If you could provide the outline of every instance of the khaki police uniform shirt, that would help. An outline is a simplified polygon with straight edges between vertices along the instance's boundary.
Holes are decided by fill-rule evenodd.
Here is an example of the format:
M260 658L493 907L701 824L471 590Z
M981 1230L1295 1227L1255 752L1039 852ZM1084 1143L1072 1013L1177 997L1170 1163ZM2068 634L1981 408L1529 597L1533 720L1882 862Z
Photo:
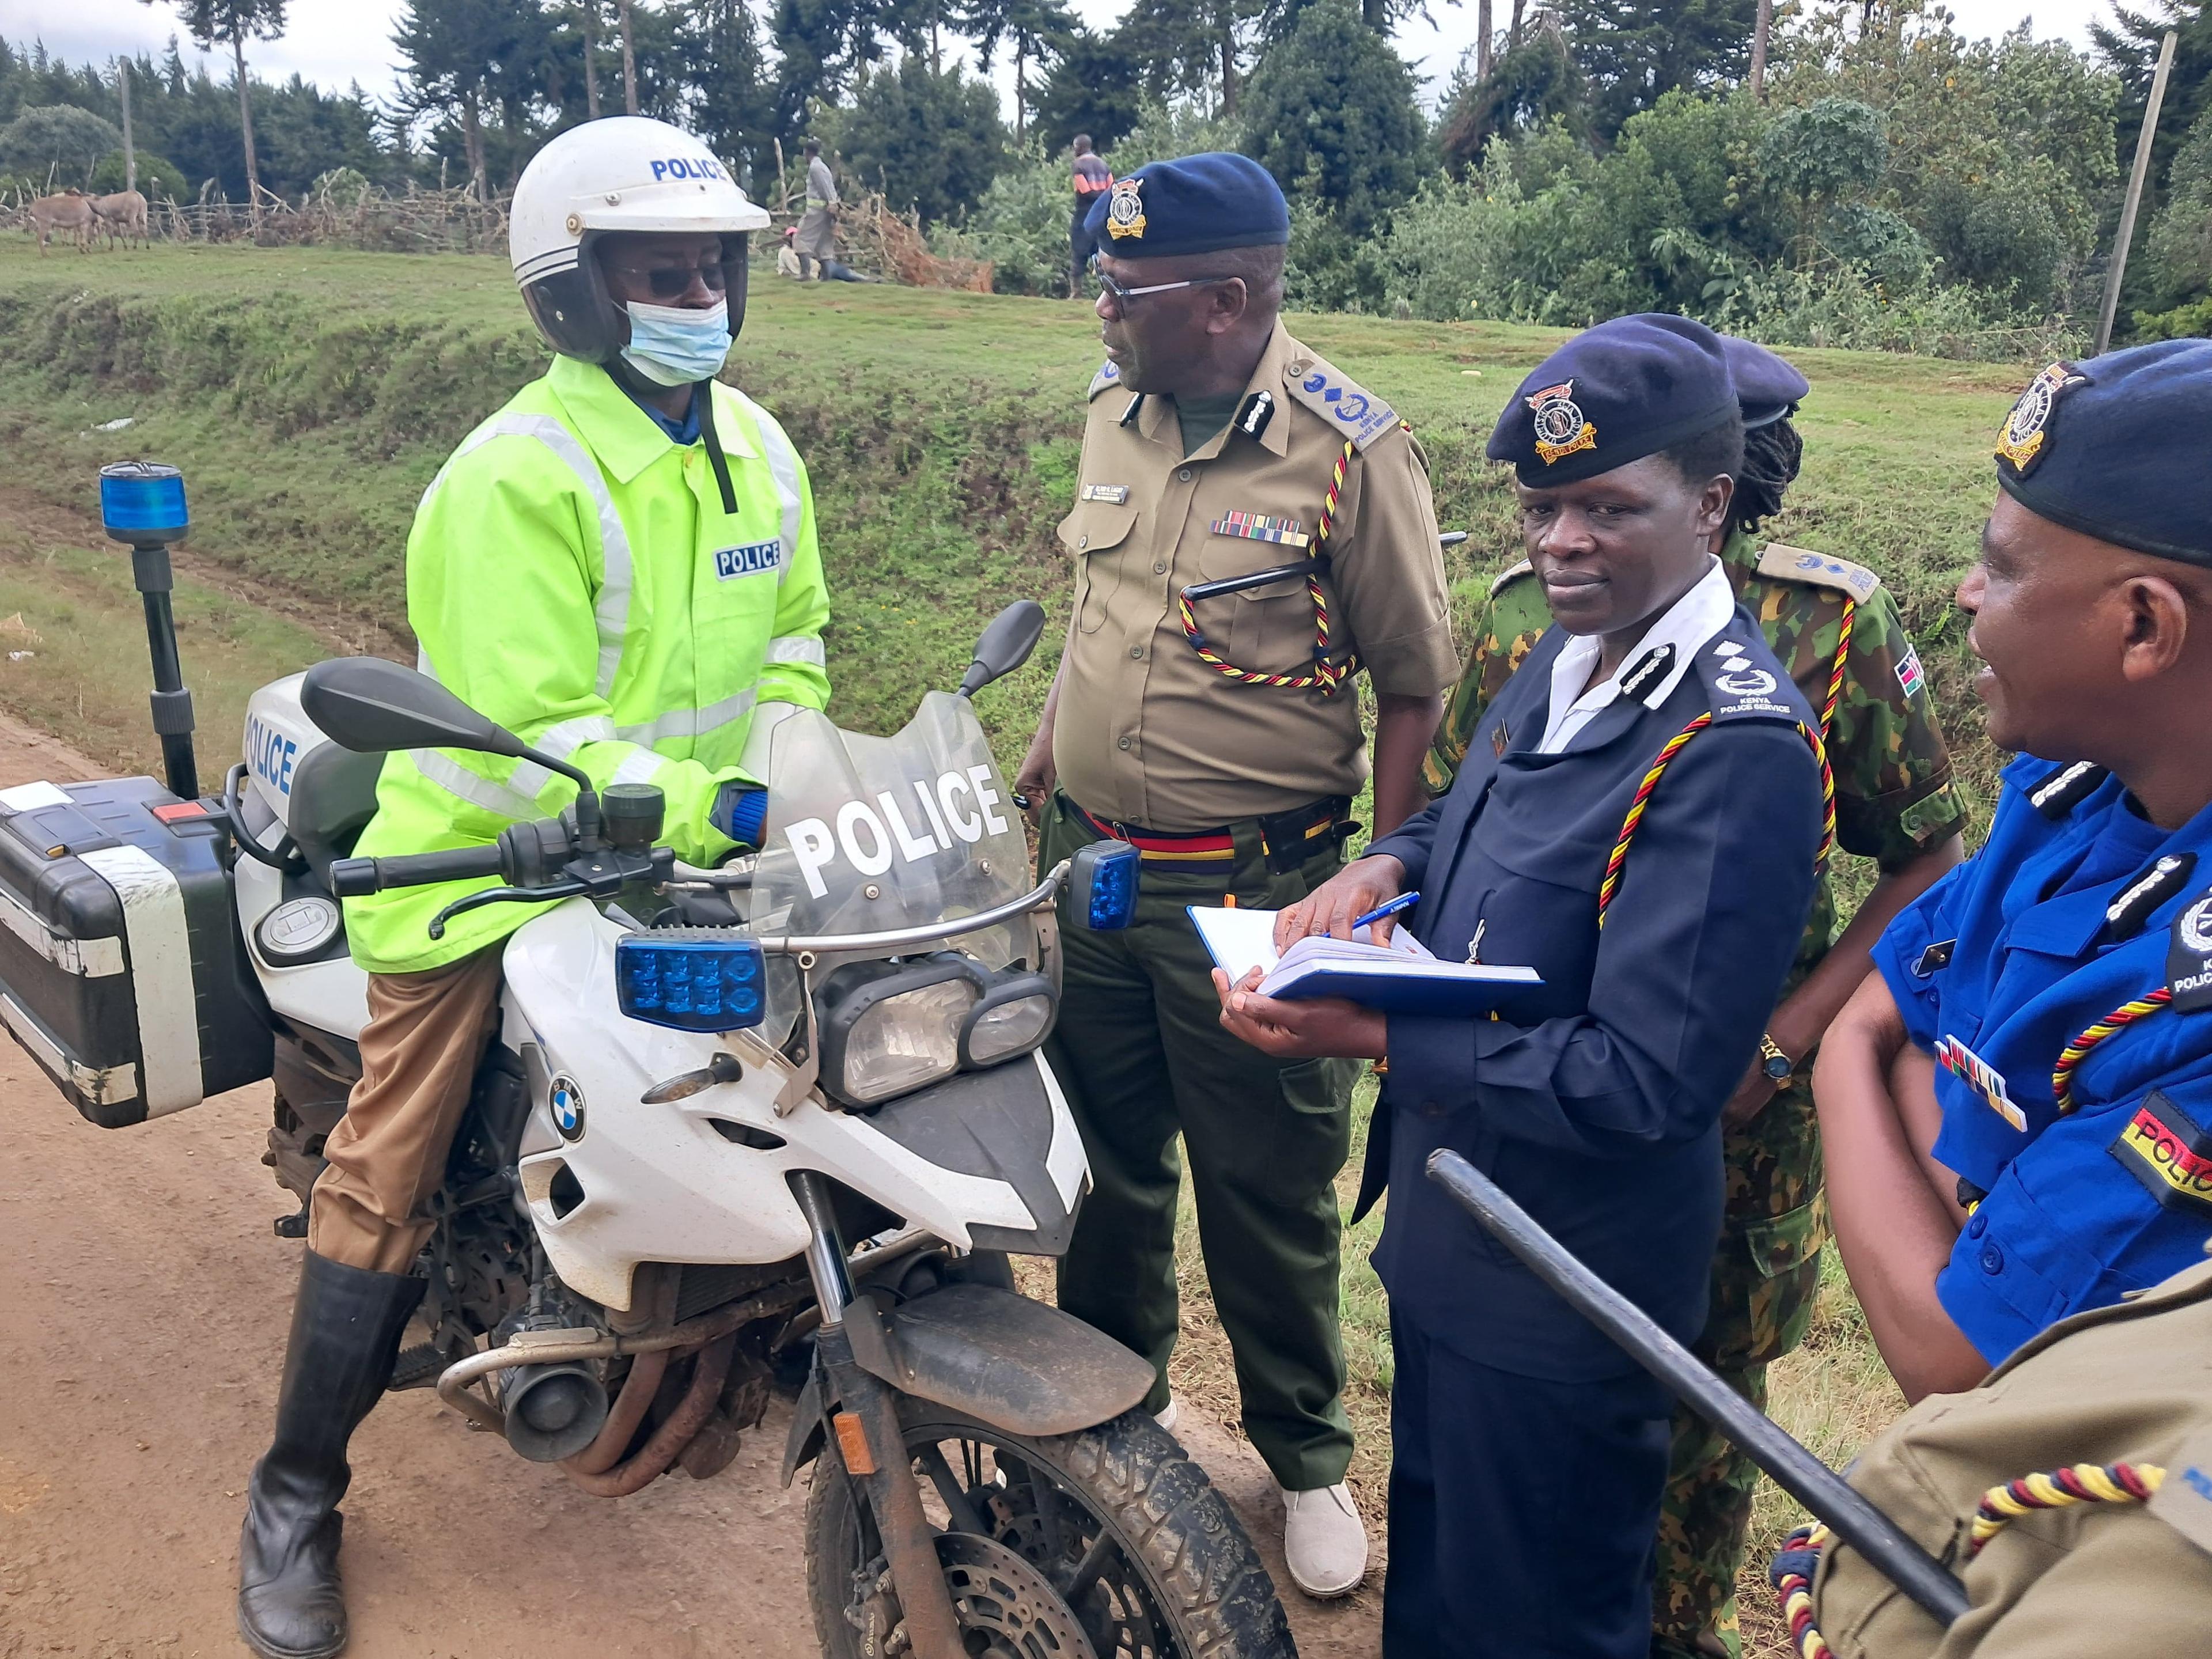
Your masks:
M2132 1301L2077 1316L2045 1330L1972 1391L1926 1400L1871 1445L1852 1470L1851 1483L1963 1580L1972 1610L1947 1633L1847 1545L1830 1543L1814 1584L1814 1621L1838 1659L2091 1659L2091 1656L2163 1656L2207 1651L2212 1626L2212 1262L2187 1269ZM2086 1504L2034 1512L2012 1521L1969 1559L1968 1532L1983 1492L2002 1482L2069 1466L2117 1462L2164 1467L2166 1484L2148 1506Z
M1060 787L1094 817L1172 833L1203 830L1358 792L1369 773L1355 682L1346 680L1333 695L1233 682L1203 660L1181 629L1176 602L1183 586L1303 562L1306 549L1214 530L1233 513L1293 520L1310 538L1346 440L1355 445L1334 520L1324 594L1331 611L1334 654L1355 648L1380 695L1436 696L1456 680L1443 568L1425 456L1389 408L1278 326L1245 390L1270 394L1273 411L1255 438L1232 424L1185 459L1173 398L1129 392L1109 365L1093 380L1075 505L1058 532L1075 566L1075 608L1061 669L1053 751ZM1212 648L1234 665L1273 674L1310 672L1316 635L1314 608L1303 574L1197 605L1196 621Z

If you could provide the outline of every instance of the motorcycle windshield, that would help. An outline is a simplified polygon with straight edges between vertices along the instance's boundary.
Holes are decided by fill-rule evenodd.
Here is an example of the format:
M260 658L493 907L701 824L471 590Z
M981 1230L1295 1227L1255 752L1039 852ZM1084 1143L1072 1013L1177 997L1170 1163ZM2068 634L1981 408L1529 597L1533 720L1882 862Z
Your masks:
M964 698L939 690L926 696L908 726L890 738L843 732L820 712L804 709L780 724L772 739L768 824L755 875L752 927L762 935L830 936L907 927L976 913L1019 896L1030 886L1027 848L1017 813L973 708ZM1012 930L1001 926L951 941L994 968L1006 966L1014 951Z

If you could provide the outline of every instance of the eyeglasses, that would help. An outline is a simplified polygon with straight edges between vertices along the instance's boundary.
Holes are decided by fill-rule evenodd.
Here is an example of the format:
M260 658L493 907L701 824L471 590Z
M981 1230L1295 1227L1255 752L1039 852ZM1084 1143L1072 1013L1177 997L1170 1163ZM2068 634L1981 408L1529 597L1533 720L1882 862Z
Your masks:
M1117 283L1101 270L1094 254L1089 264L1090 273L1098 283L1103 295L1111 300L1117 309L1127 309L1128 302L1134 298L1202 285L1241 279L1229 276L1210 276L1168 283L1129 288Z
M615 266L614 270L644 283L655 300L674 300L688 292L696 276L709 293L719 294L726 290L727 278L724 264L717 262L694 267L656 267Z

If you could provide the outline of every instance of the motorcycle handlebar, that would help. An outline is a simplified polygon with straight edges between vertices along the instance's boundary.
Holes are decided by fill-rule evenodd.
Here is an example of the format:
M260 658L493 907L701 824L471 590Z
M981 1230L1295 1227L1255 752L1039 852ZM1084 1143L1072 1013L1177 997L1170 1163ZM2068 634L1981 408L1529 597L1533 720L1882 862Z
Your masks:
M414 855L345 859L334 861L330 869L331 889L339 899L361 896L391 889L501 874L501 849L494 845L453 849Z

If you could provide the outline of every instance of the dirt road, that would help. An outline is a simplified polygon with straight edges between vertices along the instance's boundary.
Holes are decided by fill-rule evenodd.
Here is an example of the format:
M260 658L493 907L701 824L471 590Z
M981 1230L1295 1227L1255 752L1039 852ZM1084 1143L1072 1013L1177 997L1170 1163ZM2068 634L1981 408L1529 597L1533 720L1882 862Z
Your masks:
M301 1244L273 1237L270 1222L292 1206L258 1162L269 1113L265 1086L241 1091L133 1130L106 1132L84 1123L14 1044L0 1040L0 1133L7 1149L0 1188L0 1659L60 1652L83 1659L178 1659L244 1652L232 1631L236 1541L245 1476L266 1443ZM416 1391L388 1397L356 1436L343 1556L355 1630L349 1659L598 1659L601 1655L802 1659L816 1651L804 1596L799 1528L805 1492L776 1484L787 1407L780 1401L727 1473L702 1485L677 1474L622 1501L586 1497ZM1279 1526L1264 1470L1243 1443L1186 1407L1182 1433L1263 1539ZM1367 1656L1377 1649L1378 1594L1319 1609L1287 1589L1278 1549L1269 1548L1305 1655ZM98 775L88 761L0 716L0 784Z

